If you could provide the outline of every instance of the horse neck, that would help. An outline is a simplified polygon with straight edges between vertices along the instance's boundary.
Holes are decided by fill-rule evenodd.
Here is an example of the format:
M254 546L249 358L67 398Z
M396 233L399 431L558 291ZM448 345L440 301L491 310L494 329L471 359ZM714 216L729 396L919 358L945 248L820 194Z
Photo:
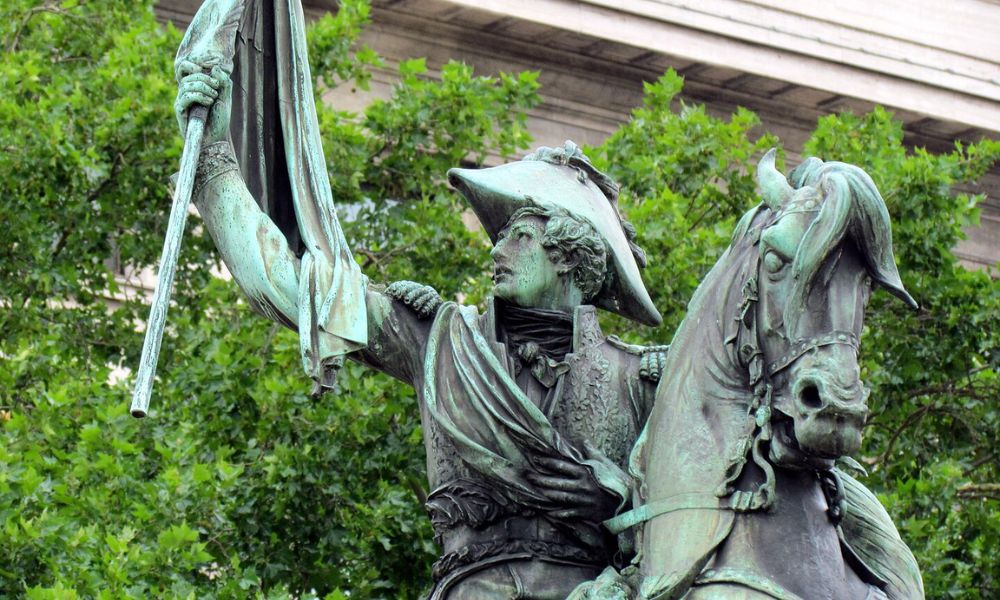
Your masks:
M739 325L735 318L740 308L743 287L753 270L753 262L749 253L756 250L752 247L730 247L706 276L689 303L686 316L678 329L672 342L665 373L672 374L667 386L682 387L690 392L727 399L748 397L748 373L736 357L736 339Z
M734 341L738 329L737 316L742 299L742 289L753 267L747 256L731 247L703 280L689 303L687 314L673 339L646 431L633 459L641 460L641 467L635 472L642 480L643 500L651 505L683 497L696 497L717 504L716 492L727 477L727 468L746 430L748 406L752 398L747 370L738 363ZM733 523L732 513L698 510L668 512L648 522L643 532L644 572L659 574L689 569L710 557Z
M730 247L701 283L690 301L686 316L674 335L663 371L665 376L657 390L655 402L640 449L647 464L655 464L659 475L648 480L650 498L660 499L683 493L712 493L724 479L728 461L745 430L747 409L752 399L747 371L738 361L734 342L739 327L735 320L742 298L742 289L750 271L741 255Z

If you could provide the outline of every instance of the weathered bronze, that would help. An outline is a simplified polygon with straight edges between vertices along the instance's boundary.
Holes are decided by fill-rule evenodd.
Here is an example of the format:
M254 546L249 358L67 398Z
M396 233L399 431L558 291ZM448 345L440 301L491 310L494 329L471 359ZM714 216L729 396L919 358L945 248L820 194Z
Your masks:
M652 415L631 460L641 466L639 507L606 523L614 532L641 524L639 568L604 575L603 579L580 589L574 598L847 600L924 598L917 564L875 496L837 466L860 447L862 427L867 415L867 391L860 382L857 354L864 312L874 284L916 307L900 281L893 259L889 215L871 177L855 166L809 158L791 173L792 186L774 167L773 149L760 163L758 177L765 202L744 216L728 249L697 290L672 344Z
M523 160L489 169L448 171L449 182L467 199L493 242L494 292L485 312L444 300L430 287L406 281L379 287L363 278L337 221L319 138L299 0L247 0L239 22L231 71L212 69L199 56L179 56L177 114L183 132L191 106L210 107L194 189L195 201L221 255L256 311L299 332L303 365L319 392L329 388L345 356L413 385L419 398L431 491L426 503L443 556L435 565L432 599L779 599L911 599L924 597L917 565L876 498L840 468L859 447L868 410L856 360L864 310L876 283L915 307L901 283L893 259L888 212L870 177L855 166L809 158L787 178L775 170L773 151L763 158L758 174L765 202L743 217L728 249L697 290L671 348L631 346L600 332L595 306L649 325L661 321L639 274L646 258L617 208L618 187L569 141L563 148L541 148ZM226 3L210 0L201 11Z
M421 405L430 489L427 506L443 554L434 567L433 599L565 598L575 587L618 563L618 539L601 525L629 505L632 483L625 471L627 458L651 407L664 349L631 346L601 333L594 304L648 325L661 321L639 276L645 258L617 209L617 185L594 168L574 143L558 149L542 148L521 161L486 170L452 169L448 180L466 197L493 241L495 296L485 312L442 300L434 290L408 281L383 287L364 281L336 221L322 156L297 2L248 2L238 37L232 82L223 71L206 75L196 60L179 61L178 119L193 105L211 106L195 192L196 204L227 266L257 311L300 332L304 365L321 390L329 386L343 354L414 386Z

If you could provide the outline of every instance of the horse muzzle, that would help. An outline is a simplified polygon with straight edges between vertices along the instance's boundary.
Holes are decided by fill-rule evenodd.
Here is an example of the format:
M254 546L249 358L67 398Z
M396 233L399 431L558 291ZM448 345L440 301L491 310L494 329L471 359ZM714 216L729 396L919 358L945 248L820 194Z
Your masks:
M794 435L802 451L815 456L826 458L836 458L854 453L860 448L863 428L869 413L867 402L868 393L857 378L853 377L854 383L848 386L842 386L828 373L808 370L792 376L792 406L784 411L793 419Z

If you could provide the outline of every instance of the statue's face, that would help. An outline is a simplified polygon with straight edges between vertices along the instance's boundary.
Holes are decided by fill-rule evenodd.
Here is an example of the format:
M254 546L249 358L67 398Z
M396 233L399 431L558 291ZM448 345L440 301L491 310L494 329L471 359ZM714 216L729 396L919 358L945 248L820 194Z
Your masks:
M499 235L491 255L494 261L494 296L522 307L535 308L552 308L560 306L562 285L560 279L564 276L541 243L547 222L540 216L524 216L509 224Z

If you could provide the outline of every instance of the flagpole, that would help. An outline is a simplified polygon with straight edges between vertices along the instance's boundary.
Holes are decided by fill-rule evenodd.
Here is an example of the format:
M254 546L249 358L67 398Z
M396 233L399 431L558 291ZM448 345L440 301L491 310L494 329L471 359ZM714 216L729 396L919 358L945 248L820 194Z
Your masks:
M175 272L194 185L209 108L196 104L189 111L179 175L174 195L158 273L158 283L154 293L130 409L132 416L139 418L147 416ZM186 32L178 49L175 65L185 61L194 63L207 70L217 65L228 73L232 73L235 38L246 0L206 0L195 15Z
M141 418L147 415L169 304L173 281L194 185L195 175L200 154L208 108L203 106L195 106L190 110L178 181L176 186L158 273L158 283L154 293L130 410L133 417Z

